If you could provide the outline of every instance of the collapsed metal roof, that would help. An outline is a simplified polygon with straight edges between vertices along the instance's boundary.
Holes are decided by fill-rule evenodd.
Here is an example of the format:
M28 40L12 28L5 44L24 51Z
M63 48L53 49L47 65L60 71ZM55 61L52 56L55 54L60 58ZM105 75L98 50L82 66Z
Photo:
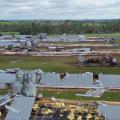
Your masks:
M11 83L12 91L11 90L11 95L13 98L14 96L13 101L11 106L6 106L6 107L9 111L5 119L6 120L29 120L31 113L33 104L34 104L36 96L36 87L38 83L39 85L40 79L41 81L42 70L38 69L40 70L28 71L20 70L15 74L11 74L4 72L1 73L2 76L0 80L0 83L4 84L7 83ZM17 95L20 94L20 96Z
M28 97L21 95L19 96L14 98L14 99L11 106L12 107L19 111L19 113L16 113L9 110L9 111L5 119L6 120L29 120L31 114L32 108L32 107L35 101L35 97Z

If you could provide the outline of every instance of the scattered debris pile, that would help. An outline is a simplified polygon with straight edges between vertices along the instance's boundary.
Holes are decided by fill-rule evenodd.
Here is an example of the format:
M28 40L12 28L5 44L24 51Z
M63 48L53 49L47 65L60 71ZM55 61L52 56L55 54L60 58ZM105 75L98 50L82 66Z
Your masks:
M39 119L46 120L59 120L57 119L62 120L82 120L84 119L91 120L89 119L94 120L103 120L104 118L100 115L96 104L92 105L87 104L83 104L77 105L79 104L73 104L68 102L66 103L60 100L52 100L43 98L41 99L37 99L36 102L33 107L32 116L34 116L34 120L41 120Z
M85 55L87 56L80 55L79 58L79 64L82 66L119 66L119 60L118 62L117 58L111 57L112 56L102 55Z

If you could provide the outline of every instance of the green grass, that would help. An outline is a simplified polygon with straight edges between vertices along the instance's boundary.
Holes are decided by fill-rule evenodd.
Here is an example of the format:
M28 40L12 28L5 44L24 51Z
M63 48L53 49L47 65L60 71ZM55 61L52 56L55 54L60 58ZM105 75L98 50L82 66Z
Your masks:
M119 93L120 91L113 91L105 92L103 96L99 98L86 97L78 96L74 95L77 94L85 93L85 91L78 91L80 92L76 91L78 92L74 91L58 91L60 92L54 91L44 90L40 90L37 92L41 93L42 91L43 97L47 98L51 98L53 96L58 99L62 99L77 100L86 101L93 100L97 101L95 100L100 101L98 100L107 101L120 101L120 94Z
M86 37L120 37L120 33L108 33L106 34L85 34Z
M68 70L69 68L70 70L70 65L68 64L72 64L71 63L76 61L77 60L73 57L23 57L15 56L17 57L13 56L15 57L9 56L0 56L0 68L4 69L7 68L12 68L19 67L25 69L34 69L41 68L45 71L62 71L64 69ZM17 61L18 59L18 62L14 63L9 63L12 61Z
M16 35L20 35L20 33L18 32L0 32L0 34L5 35L14 35L12 34Z
M25 57L17 56L0 56L0 69L12 68L16 68L18 67L22 69L26 69L29 70L41 68L43 71L48 72L65 72L74 73L91 72L103 73L112 74L120 74L120 67L80 67L74 64L75 63L77 62L77 57L73 56L69 57L37 57L23 56ZM11 61L19 61L17 62L12 62L11 64Z

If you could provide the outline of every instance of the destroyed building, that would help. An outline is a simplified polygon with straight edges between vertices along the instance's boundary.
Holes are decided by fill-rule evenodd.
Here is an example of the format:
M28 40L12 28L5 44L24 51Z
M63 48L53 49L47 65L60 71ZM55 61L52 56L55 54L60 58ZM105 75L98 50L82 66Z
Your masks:
M81 55L78 57L79 63L81 66L118 66L119 65L119 61L117 60L118 59L110 56L104 55Z

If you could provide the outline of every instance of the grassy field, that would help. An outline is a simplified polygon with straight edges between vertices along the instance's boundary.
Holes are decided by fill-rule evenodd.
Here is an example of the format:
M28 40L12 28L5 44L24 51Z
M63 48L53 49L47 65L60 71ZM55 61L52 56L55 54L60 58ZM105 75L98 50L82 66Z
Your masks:
M80 67L74 64L77 62L77 57L32 57L28 56L24 57L18 56L0 56L0 69L12 68L16 68L18 67L20 68L29 70L41 68L43 71L48 72L65 72L74 73L91 72L103 73L112 74L120 74L120 67Z
M120 33L110 33L106 34L85 34L86 37L111 37L120 38Z
M0 34L5 35L20 35L20 33L18 32L0 32Z
M83 94L87 91L85 90L76 90L78 91L74 90L59 90L61 89L57 90L51 90L47 89L49 90L44 89L46 90L42 89L38 89L38 94L42 93L43 95L43 97L48 98L50 98L54 96L55 98L60 99L76 100L87 101L92 101L90 100L98 101L102 100L100 101L120 101L120 91L112 91L114 90L106 92L105 92L103 96L99 98L87 97L76 96L75 94ZM8 93L8 90L0 90L0 95L4 95Z
M91 100L95 100L110 101L120 101L120 93L119 95L120 91L113 91L105 92L103 96L99 98L85 97L77 96L74 94L78 94L85 93L85 91L56 91L44 90L40 90L37 92L41 93L42 91L43 97L45 97L50 98L54 96L54 97L58 99L62 99L77 100L86 101Z

